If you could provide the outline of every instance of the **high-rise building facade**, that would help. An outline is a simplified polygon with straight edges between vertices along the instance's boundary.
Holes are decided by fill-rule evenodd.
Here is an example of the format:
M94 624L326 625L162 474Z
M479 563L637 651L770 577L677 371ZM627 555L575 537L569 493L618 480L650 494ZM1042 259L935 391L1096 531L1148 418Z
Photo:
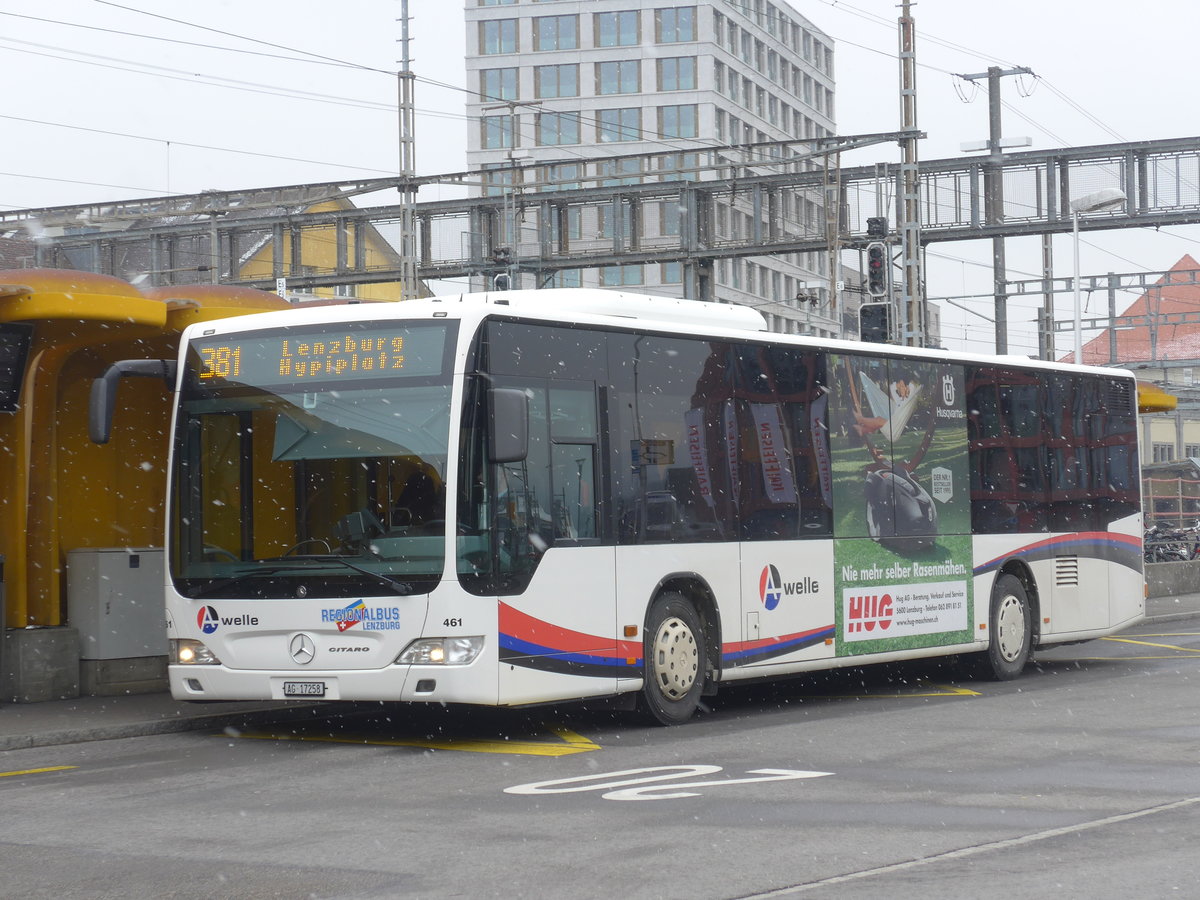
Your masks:
M527 239L521 229L531 227L515 198L533 191L639 183L648 180L716 177L709 167L714 147L805 140L835 135L833 42L784 0L696 0L690 3L637 0L466 0L467 88L474 93L468 103L468 167L481 170L482 192L513 196L508 242L517 247ZM837 336L842 327L828 295L834 258L824 251L717 260L713 267L714 294L720 300L754 306L766 313L773 330ZM682 296L682 264L665 261L558 272L553 286L603 286ZM637 223L612 221L621 214L610 209L574 210L574 219L563 224L576 240L606 240L615 227L668 236L678 225L678 206L665 202L636 208ZM819 232L826 219L822 192L794 192L781 197L783 225L799 235ZM752 235L756 213L748 201L732 198L716 204L710 229L715 240ZM766 173L771 166L818 167L818 162L794 160L794 147L767 147L728 153L728 159ZM514 183L513 164L525 167L519 183Z

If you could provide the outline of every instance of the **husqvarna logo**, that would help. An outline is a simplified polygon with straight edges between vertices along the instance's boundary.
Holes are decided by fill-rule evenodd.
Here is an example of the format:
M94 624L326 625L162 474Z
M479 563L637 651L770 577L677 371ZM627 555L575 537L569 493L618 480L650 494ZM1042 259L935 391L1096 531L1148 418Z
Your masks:
M947 374L942 377L942 398L945 405L950 406L954 405L956 393L953 375Z

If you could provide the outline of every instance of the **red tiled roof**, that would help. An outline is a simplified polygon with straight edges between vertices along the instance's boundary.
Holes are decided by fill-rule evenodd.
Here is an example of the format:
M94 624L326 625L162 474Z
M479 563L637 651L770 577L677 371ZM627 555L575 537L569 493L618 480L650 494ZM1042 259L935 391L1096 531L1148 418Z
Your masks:
M1183 324L1161 324L1154 330L1148 323L1117 330L1117 361L1123 363L1171 359L1200 359L1200 321ZM1179 283L1193 280L1193 270L1200 270L1200 265L1192 256L1185 254L1169 271L1119 315L1128 316L1158 316L1171 313L1195 312L1200 320L1200 283ZM1105 329L1084 343L1082 356L1085 364L1110 364L1110 329ZM1062 361L1073 362L1075 354L1071 352L1061 357Z

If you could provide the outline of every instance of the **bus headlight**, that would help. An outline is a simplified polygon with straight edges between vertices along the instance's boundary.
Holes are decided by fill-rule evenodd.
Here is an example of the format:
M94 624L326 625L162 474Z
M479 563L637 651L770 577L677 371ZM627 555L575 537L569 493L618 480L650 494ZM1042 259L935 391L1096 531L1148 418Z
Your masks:
M201 642L193 639L171 639L170 644L170 663L181 665L219 665L220 661L215 655L211 649Z
M474 661L482 650L484 643L484 636L472 636L468 637L447 637L418 639L409 644L396 659L396 664L417 665L467 665Z

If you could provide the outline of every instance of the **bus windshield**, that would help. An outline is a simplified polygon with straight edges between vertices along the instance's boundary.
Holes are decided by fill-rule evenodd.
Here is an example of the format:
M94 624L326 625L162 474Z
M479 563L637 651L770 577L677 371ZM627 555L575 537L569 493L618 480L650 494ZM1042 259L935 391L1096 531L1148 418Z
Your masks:
M428 592L440 578L444 567L445 501L454 323L369 323L219 336L192 341L186 355L177 426L172 500L171 575L185 596L262 598L331 597Z

